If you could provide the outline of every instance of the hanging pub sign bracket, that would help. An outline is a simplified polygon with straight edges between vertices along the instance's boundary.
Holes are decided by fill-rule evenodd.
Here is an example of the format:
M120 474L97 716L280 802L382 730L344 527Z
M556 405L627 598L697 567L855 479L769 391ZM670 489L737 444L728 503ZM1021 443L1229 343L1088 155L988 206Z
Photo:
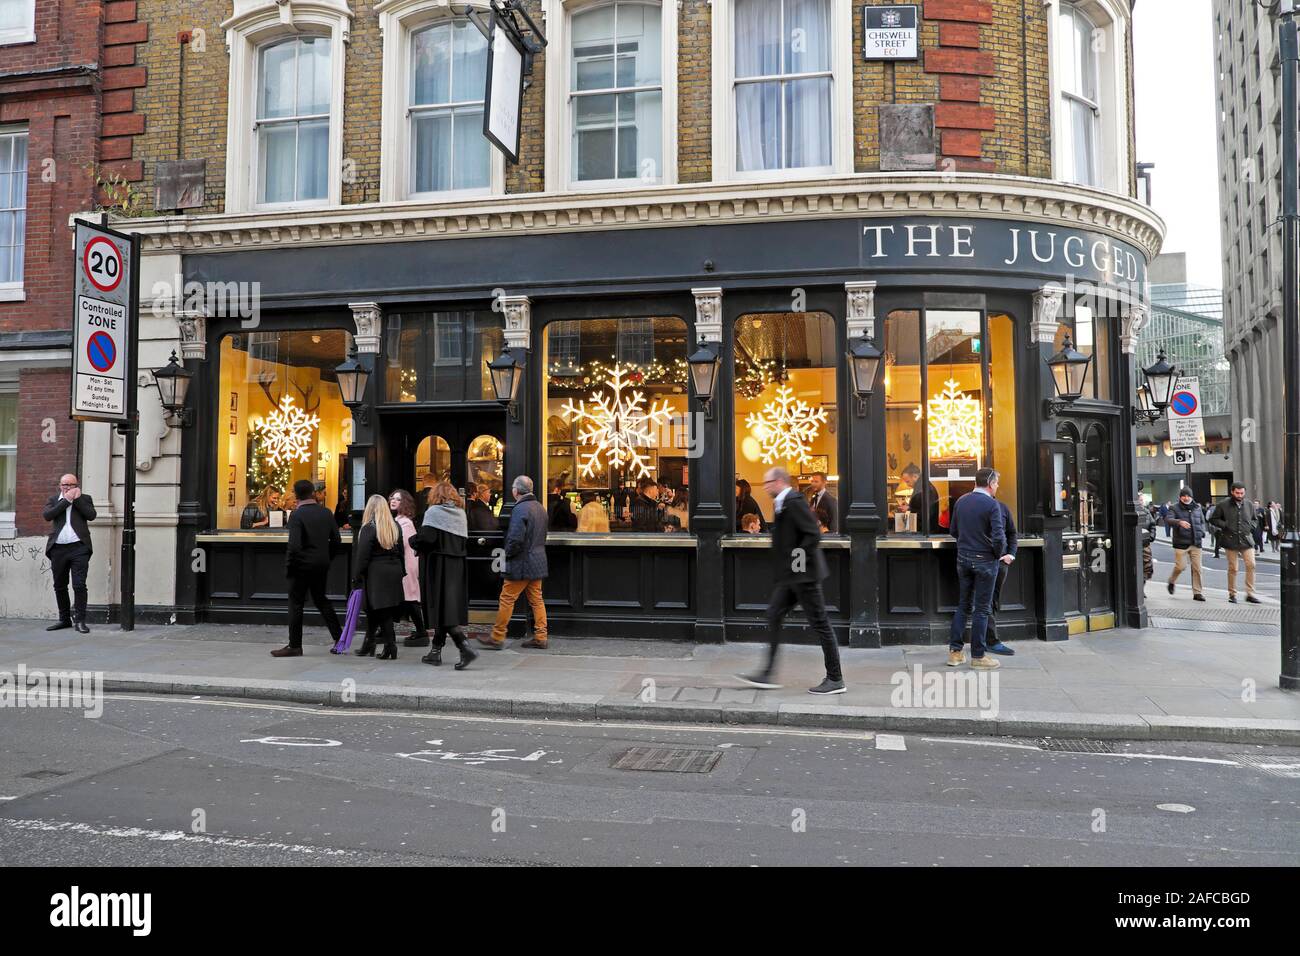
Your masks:
M483 135L499 149L509 162L517 164L520 148L523 95L535 56L546 46L546 39L522 5L521 0L489 0L491 15L485 24L483 13L465 5L463 12L487 39L488 51L483 127Z
M467 5L463 9L463 13L477 28L491 45L492 38L491 34L493 23L503 29L523 52L523 76L531 76L535 56L547 46L547 40L525 9L521 0L489 0L489 7L493 15L490 20L484 16L484 12ZM516 15L522 18L522 24L515 19Z

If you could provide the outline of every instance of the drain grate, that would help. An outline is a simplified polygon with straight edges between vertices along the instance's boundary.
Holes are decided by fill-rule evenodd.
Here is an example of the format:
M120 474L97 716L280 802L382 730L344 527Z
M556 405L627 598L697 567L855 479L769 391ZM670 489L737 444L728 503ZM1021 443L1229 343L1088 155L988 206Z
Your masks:
M1272 776L1290 779L1300 779L1300 758L1254 754L1245 755L1233 753L1232 757L1244 765L1250 766Z
M1053 752L1082 753L1116 753L1114 743L1108 741L1079 738L1057 738L1045 737L1038 739L1038 746L1041 750Z
M41 769L20 775L24 778L37 779L46 779L66 775L70 771L64 771L48 769Z
M712 771L722 756L721 752L713 750L679 749L643 747L633 747L617 755L611 763L611 769L624 770L686 773L707 773Z

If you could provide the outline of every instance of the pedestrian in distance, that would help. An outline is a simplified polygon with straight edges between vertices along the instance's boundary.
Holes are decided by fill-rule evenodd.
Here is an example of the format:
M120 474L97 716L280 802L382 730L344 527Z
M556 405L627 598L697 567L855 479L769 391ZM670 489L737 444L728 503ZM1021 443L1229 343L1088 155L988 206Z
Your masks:
M288 521L288 543L286 551L286 577L288 581L289 640L287 645L271 652L271 656L279 658L303 656L302 637L305 599L309 595L336 645L343 632L338 617L326 593L328 572L333 558L341 549L341 536L331 513L316 501L311 480L301 479L295 483L294 490L297 503Z
M1260 500L1256 499L1252 502L1255 510L1255 518L1253 528L1253 534L1256 551L1260 553L1264 552L1264 543L1267 525L1267 516Z
M1268 537L1273 553L1279 553L1280 549L1283 526L1283 516L1281 504L1275 501L1270 503L1268 511Z
M440 667L447 636L451 637L460 654L455 670L463 670L479 655L470 648L464 628L468 623L467 539L468 535L467 514L454 487L445 479L431 490L430 505L424 515L422 525L413 543L419 554L425 620L433 632L432 648L421 660L427 664Z
M759 689L776 689L781 687L774 679L783 623L790 610L797 604L802 608L811 628L821 641L826 677L808 692L817 695L841 694L846 692L837 643L827 615L821 582L830 574L820 547L821 532L807 500L793 486L788 471L778 467L769 469L764 476L764 488L773 499L775 512L770 553L773 578L773 590L766 613L769 636L769 646L765 664L761 670L750 675L737 675L738 679Z
M384 647L380 660L396 660L397 650L394 622L406 600L402 582L405 574L404 547L401 530L391 514L389 504L381 495L372 495L368 500L363 515L361 528L354 541L352 587L363 587L367 621L367 632L358 656L372 656L381 637Z
M1255 604L1262 603L1255 593L1256 563L1254 541L1255 513L1253 504L1246 499L1244 484L1235 481L1230 487L1230 496L1218 502L1210 522L1217 530L1216 549L1221 545L1227 554L1229 603L1237 603L1237 589L1236 585L1238 566L1244 562L1245 572L1246 602Z
M1159 506L1159 521L1165 528L1166 538L1170 537L1171 533L1171 528L1165 523L1172 503L1167 502Z
M391 494L389 500L390 510L401 531L404 545L404 567L403 588L405 599L402 610L414 628L402 643L407 647L427 647L429 643L421 602L421 577L419 569L419 557L413 547L413 541L417 533L414 522L415 504L414 495L400 488Z
M1176 580L1190 563L1193 594L1194 601L1205 601L1202 580L1202 542L1206 527L1204 515L1200 506L1194 502L1191 489L1184 487L1180 491L1178 500L1171 508L1165 520L1172 533L1172 543L1175 561L1173 570L1167 582L1168 593L1174 594Z
M47 631L75 628L80 634L90 633L86 620L88 568L93 549L88 523L96 519L97 514L92 497L82 493L77 475L65 474L60 479L58 492L49 498L43 512L43 520L53 523L44 551L50 562L59 617L55 623L47 627ZM70 578L74 599L69 603L68 590Z
M511 511L504 544L505 566L496 619L490 637L476 636L480 642L493 650L503 648L511 614L520 595L525 594L533 614L534 624L533 637L521 643L521 647L543 649L548 647L547 617L543 597L543 583L548 573L545 545L549 515L534 495L532 478L520 475L512 483L512 494L516 502Z
M999 662L986 656L986 636L994 589L997 582L999 564L1010 565L1015 557L1007 553L1006 527L1002 509L995 498L1000 476L994 469L985 467L976 471L976 490L961 497L953 508L949 531L958 541L957 565L959 599L950 630L948 666L959 666L967 661L963 650L967 620L971 627L971 668L992 669L1000 666Z

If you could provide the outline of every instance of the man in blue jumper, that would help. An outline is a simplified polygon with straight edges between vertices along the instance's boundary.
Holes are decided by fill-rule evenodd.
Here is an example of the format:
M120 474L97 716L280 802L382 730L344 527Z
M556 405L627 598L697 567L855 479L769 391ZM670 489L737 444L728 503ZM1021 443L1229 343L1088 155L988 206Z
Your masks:
M1002 510L995 498L1000 474L989 467L977 470L975 490L957 501L950 518L950 532L958 542L957 569L960 588L959 602L951 625L948 666L958 666L967 660L963 651L967 621L971 624L971 667L981 669L994 669L1001 665L996 659L986 656L985 636L1000 562L1009 565L1013 559L1007 552L1006 528Z

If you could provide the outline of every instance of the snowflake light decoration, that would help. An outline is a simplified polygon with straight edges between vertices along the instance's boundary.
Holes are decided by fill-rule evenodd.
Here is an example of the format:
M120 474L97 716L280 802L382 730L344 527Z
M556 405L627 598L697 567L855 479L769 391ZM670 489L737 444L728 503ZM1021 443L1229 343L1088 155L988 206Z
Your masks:
M594 446L590 452L581 452L579 464L582 475L587 478L598 472L602 458L609 467L622 470L636 478L649 475L648 458L641 450L655 445L652 428L667 424L672 418L671 405L665 400L653 401L647 410L645 394L626 378L634 373L617 363L610 371L608 380L604 384L610 393L596 392L589 397L590 407L582 400L576 406L567 400L560 410L565 420L579 425L578 442L586 446Z
M282 462L309 462L311 458L311 445L312 433L320 424L319 417L294 406L294 398L284 394L277 409L255 423L254 428L261 436L269 464L275 466Z
M928 425L931 456L935 458L964 457L978 457L983 447L981 402L961 392L960 383L949 378L944 384L943 392L931 398L927 404Z
M827 424L828 418L825 408L814 408L796 398L788 385L783 384L778 387L775 400L767 404L761 413L750 413L746 420L746 425L760 445L762 463L773 464L780 460L797 461L802 465L810 459L810 449L819 432L819 425Z

